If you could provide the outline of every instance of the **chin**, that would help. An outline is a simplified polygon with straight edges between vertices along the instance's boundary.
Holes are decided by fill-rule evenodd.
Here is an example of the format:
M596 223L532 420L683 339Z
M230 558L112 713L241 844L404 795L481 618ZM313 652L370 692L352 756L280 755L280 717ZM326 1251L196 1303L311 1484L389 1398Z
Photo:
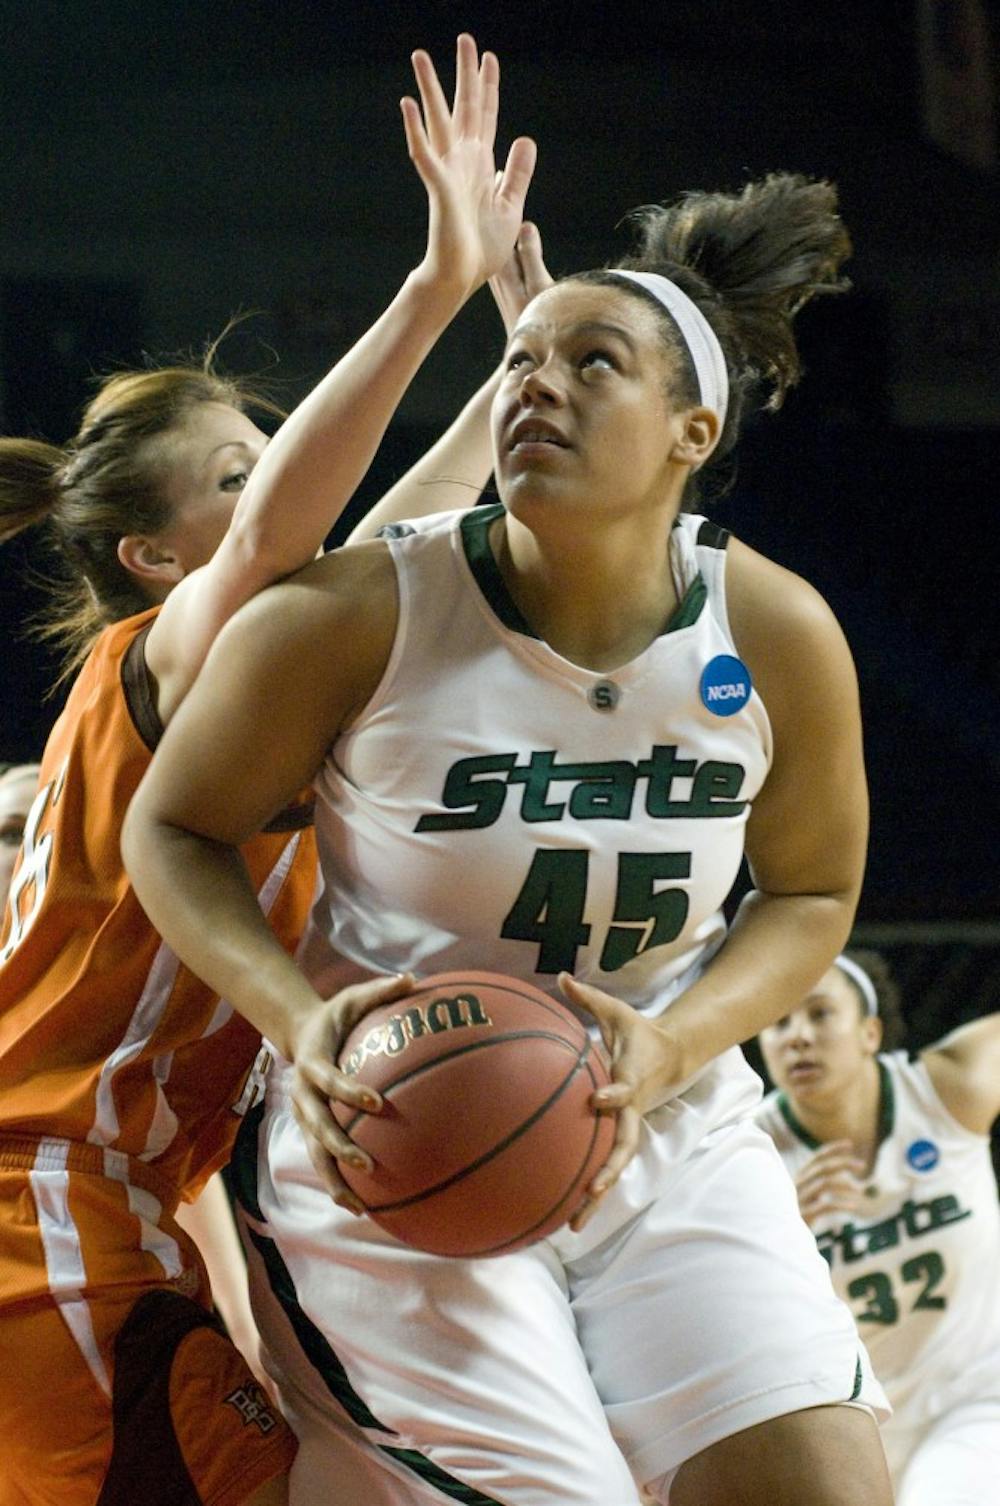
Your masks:
M557 500L546 494L543 488L516 486L506 491L501 498L507 513L530 528L543 517L551 514Z

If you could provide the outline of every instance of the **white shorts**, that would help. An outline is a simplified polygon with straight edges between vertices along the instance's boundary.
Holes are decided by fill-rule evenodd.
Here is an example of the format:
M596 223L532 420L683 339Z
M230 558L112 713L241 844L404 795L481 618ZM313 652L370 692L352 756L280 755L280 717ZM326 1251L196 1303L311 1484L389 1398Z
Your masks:
M308 1492L337 1482L337 1450L346 1429L360 1428L387 1465L414 1480L412 1493L385 1497L396 1502L478 1501L485 1506L639 1506L637 1484L672 1475L684 1461L723 1438L782 1414L826 1404L857 1400L883 1417L888 1409L848 1310L834 1294L827 1267L799 1215L792 1183L769 1137L746 1117L757 1096L729 1066L646 1117L638 1154L580 1236L564 1229L533 1247L494 1259L444 1259L409 1250L368 1221L338 1209L318 1182L277 1078L260 1122L255 1200L251 1125L241 1139L241 1179L251 1238L259 1320L291 1420L303 1441L302 1494L293 1475L293 1506L320 1499Z
M898 1506L1000 1506L1000 1393L959 1404L942 1415L905 1434L890 1429L885 1441Z

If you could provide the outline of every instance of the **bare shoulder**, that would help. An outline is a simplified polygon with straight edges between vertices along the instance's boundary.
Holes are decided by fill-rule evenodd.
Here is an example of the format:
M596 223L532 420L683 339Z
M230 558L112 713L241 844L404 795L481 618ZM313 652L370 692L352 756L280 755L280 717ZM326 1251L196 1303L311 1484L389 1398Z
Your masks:
M853 661L844 634L834 614L822 595L808 581L733 538L728 545L726 581L727 603L734 640L769 708L776 709L787 697L801 710L803 695L816 686L824 696L832 690L849 695L857 689Z
M225 631L252 634L267 626L270 631L296 632L323 623L363 635L387 616L394 625L397 594L395 570L387 546L380 541L373 541L330 552L257 594L235 615Z
M380 540L331 552L257 594L223 628L205 671L224 657L257 663L259 676L289 683L309 678L314 702L320 702L327 693L338 708L338 725L345 726L354 712L368 700L384 671L394 640L398 616L396 573L389 551Z
M807 893L843 896L853 912L864 869L869 822L857 677L845 637L825 599L806 581L735 540L727 564L727 596L733 641L766 708L773 739L771 766L763 788L755 799L747 831L747 853L757 885L773 893Z
M295 574L248 595L244 573L216 578L211 563L189 573L173 588L155 620L144 645L146 667L160 720L168 724L190 689L214 642L234 623L233 633L262 632L278 611L309 613L314 619L324 615L333 622L339 611L362 614L366 601L381 604L395 591L393 566L385 544L374 541L347 551L339 550L310 563Z
M953 1117L974 1133L986 1134L1000 1112L1000 1013L993 1013L960 1026L922 1052L921 1059L939 1096Z

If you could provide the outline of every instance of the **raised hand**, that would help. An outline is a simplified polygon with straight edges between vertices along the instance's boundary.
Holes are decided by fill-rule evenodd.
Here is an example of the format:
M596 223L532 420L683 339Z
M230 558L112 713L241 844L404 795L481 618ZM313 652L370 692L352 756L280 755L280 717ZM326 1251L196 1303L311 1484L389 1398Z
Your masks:
M555 282L544 263L540 233L532 222L525 222L521 228L512 253L501 270L490 279L490 288L498 307L508 336L513 330L524 308L541 292Z
M407 96L400 102L409 154L429 196L428 245L422 268L428 276L453 286L466 296L501 270L510 258L522 227L524 204L537 156L534 142L522 136L513 142L502 172L495 170L494 151L499 102L499 64L493 53L485 52L480 64L474 39L464 33L457 42L456 81L453 105L449 108L430 56L419 50L412 58L421 104Z

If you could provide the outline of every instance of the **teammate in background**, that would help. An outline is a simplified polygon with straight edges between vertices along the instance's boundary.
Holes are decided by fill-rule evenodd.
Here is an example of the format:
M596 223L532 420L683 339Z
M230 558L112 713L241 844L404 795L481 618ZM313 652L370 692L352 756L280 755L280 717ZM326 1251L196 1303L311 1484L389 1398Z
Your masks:
M841 956L800 1004L759 1036L764 1060L776 1088L757 1112L796 1181L800 1208L832 1270L835 1287L852 1308L893 1409L883 1434L899 1506L997 1506L1000 1501L1000 1210L988 1136L1000 1109L1000 1013L965 1024L911 1059L898 1045L896 988L880 955L851 951Z
M269 1078L267 1111L241 1149L263 1151L259 1180L243 1165L260 1316L283 1399L302 1441L291 1482L292 1502L317 1502L352 1428L379 1446L388 1483L365 1500L430 1503L453 1499L518 1506L634 1506L641 1486L674 1506L888 1506L890 1488L873 1415L885 1402L771 1143L752 1121L761 1086L736 1045L785 1012L827 969L850 930L864 863L867 811L855 674L841 631L813 589L682 507L694 476L733 449L746 407L764 396L775 406L799 373L791 317L814 292L834 286L849 245L830 185L777 174L734 195L699 194L644 214L641 251L626 267L572 276L539 294L517 321L492 417L500 507L478 508L317 563L259 598L229 624L168 734L124 826L125 857L144 902L183 957L271 1039L288 1063ZM379 1099L335 1070L338 1043L359 1012L351 994L321 995L263 927L235 849L313 777L326 895L314 918L351 964L420 975L476 966L535 981L596 1016L612 1057L614 1082L596 1101L617 1116L616 1146L579 1218L535 1247L489 1260L440 1259L405 1248L353 1209L334 1158L367 1162L330 1119L330 1097L378 1113ZM720 909L737 873L745 843L756 883L726 938ZM409 122L417 162L442 132L440 95L423 89L425 132Z
M34 763L0 766L0 914L3 908L23 836L24 828L38 785L39 765Z
M429 203L428 250L386 312L265 446L237 387L207 371L179 369L118 375L104 385L67 452L26 440L0 443L1 534L45 519L67 570L67 597L58 608L61 637L79 658L97 634L45 751L0 948L0 1408L0 1503L24 1506L281 1502L295 1439L212 1319L204 1266L174 1212L228 1156L235 1129L259 1085L257 1032L184 968L151 928L120 864L120 826L129 798L223 623L251 594L311 558L360 481L399 399L434 341L477 287L511 259L535 156L531 142L515 142L502 177L493 168L499 73L495 58L462 40L448 142L420 156ZM314 893L315 863L308 808L295 798L243 852L279 949L297 944ZM433 497L418 486L396 490L364 525L425 508ZM360 1506L346 1458L323 1500ZM365 1003L399 990L382 979L358 990ZM431 453L455 475L449 444ZM414 65L423 79L431 65L421 54Z

